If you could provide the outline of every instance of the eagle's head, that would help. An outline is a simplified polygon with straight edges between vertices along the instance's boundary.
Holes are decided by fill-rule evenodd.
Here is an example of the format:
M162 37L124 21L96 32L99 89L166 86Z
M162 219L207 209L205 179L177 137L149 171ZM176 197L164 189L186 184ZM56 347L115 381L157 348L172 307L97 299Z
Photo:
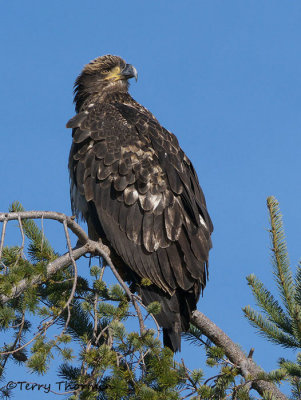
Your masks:
M132 65L128 64L120 57L112 55L104 55L93 60L83 68L82 72L75 81L74 89L76 108L78 112L82 105L91 95L102 95L109 92L116 92L114 91L125 92L128 90L128 79L135 77L137 81L137 71Z

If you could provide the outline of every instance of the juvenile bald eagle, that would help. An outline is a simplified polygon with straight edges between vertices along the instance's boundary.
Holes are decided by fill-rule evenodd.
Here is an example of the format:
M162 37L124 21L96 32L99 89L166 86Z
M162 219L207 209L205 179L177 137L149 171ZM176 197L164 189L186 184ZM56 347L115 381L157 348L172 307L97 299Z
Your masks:
M140 295L145 306L157 300L161 305L161 312L155 317L163 330L164 345L175 351L180 350L182 332L188 329L191 315L196 306L200 293L206 285L209 250L211 246L210 235L213 229L196 173L190 161L181 149L175 136L164 128L149 111L134 100L128 92L128 79L138 76L136 69L117 56L105 55L94 60L85 66L75 83L74 98L76 114L67 124L67 128L73 128L73 140L69 160L72 209L75 215L83 217L87 222L90 237L96 241L99 237L111 248L113 261L121 274ZM142 278L146 281L150 285L141 285Z

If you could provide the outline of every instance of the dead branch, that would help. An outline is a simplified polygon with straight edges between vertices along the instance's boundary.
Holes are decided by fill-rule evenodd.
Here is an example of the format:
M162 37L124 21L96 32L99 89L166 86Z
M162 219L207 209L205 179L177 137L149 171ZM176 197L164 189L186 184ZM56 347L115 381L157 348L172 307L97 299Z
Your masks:
M193 314L191 322L208 338L217 346L221 347L230 361L234 363L240 370L242 375L246 380L250 380L250 375L252 378L252 388L262 395L266 392L270 392L276 400L287 400L287 398L273 383L261 380L256 380L256 377L264 372L262 368L255 363L252 359L247 357L237 344L234 343L223 331L201 312L196 309Z
M65 221L69 229L77 236L81 243L85 244L89 239L87 235L83 229L76 223L73 217L69 217L62 213L57 212L45 211L25 211L23 212L0 213L0 222L11 221L9 220L30 219L49 219L58 221L63 224ZM2 237L1 240L2 243Z

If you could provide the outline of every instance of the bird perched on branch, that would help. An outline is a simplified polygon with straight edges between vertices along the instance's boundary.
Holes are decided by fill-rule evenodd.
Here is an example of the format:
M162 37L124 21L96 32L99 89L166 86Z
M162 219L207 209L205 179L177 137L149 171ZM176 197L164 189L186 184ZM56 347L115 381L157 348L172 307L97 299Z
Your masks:
M205 199L192 164L178 144L177 138L162 126L148 110L134 100L128 92L128 79L138 76L136 69L118 56L106 55L97 58L85 66L75 82L74 97L76 116L69 120L67 127L73 129L73 140L69 160L72 209L76 216L81 216L87 221L89 236L96 241L100 237L111 249L112 259L121 275L140 295L145 306L157 300L162 307L156 318L163 331L164 345L175 351L181 350L181 332L188 330L191 315L205 286L208 272L208 254L211 247L210 235L213 228L206 206Z

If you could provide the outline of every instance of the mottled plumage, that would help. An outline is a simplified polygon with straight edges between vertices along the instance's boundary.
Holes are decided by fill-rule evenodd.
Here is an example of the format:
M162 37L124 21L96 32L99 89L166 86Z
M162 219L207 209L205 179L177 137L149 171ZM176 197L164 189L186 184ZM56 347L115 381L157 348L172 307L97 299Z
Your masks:
M96 59L87 65L77 79L75 85L76 116L67 123L67 128L73 128L73 140L69 160L72 210L78 216L82 216L87 221L90 237L94 239L100 237L111 248L113 261L124 279L132 283L145 305L158 300L161 305L161 312L157 316L158 323L163 329L164 344L174 351L180 350L180 333L188 329L191 314L206 283L209 251L211 244L210 235L213 228L195 170L179 145L175 136L160 125L153 115L128 94L128 79L136 75L136 70L119 57L108 55ZM147 278L152 284L146 287L140 284L142 278Z

